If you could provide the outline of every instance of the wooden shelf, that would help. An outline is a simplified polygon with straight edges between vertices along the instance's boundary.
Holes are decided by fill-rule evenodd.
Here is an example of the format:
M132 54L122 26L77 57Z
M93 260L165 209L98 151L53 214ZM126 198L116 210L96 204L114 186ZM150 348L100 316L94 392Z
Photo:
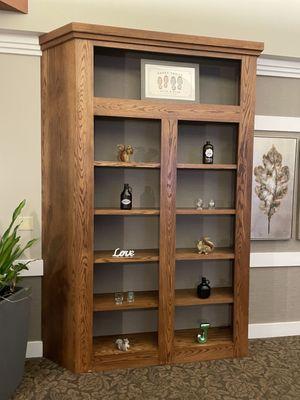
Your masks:
M177 169L191 169L210 170L236 170L237 168L237 164L203 164L183 163L178 163L177 165Z
M126 216L137 215L159 215L160 210L158 209L145 209L137 208L129 210L122 210L118 208L97 208L93 211L95 215L122 215Z
M190 362L213 359L233 357L234 355L234 348L232 330L230 327L222 327L218 328L210 328L209 331L208 341L204 344L199 344L196 339L200 329L191 329L175 331L174 344L174 362L183 362L183 360Z
M228 304L233 303L233 295L232 288L228 287L222 287L218 288L212 288L210 297L206 299L202 299L197 296L197 289L179 289L175 291L175 306L190 306L197 305L220 304Z
M102 250L94 252L94 264L107 263L131 263L150 262L154 262L159 260L159 256L158 249L139 249L135 251L135 257L113 257L114 250Z
M150 162L129 162L109 161L94 161L94 166L97 167L121 168L137 168L152 169L156 169L160 168L160 163Z
M221 259L219 260L226 259L234 259L235 257L234 252L232 248L215 248L213 252L207 255L198 253L197 249L182 248L180 249L176 249L176 260L210 260Z
M95 312L106 311L116 311L132 309L152 309L158 307L158 291L135 291L135 301L129 304L126 300L126 293L124 293L125 298L123 304L117 305L114 299L114 293L98 294L94 294L94 305L93 309ZM232 288L228 287L223 287L221 288L212 288L211 295L208 299L202 299L198 298L196 289L179 289L175 291L175 306L186 306L212 304L228 304L233 303L233 297Z
M205 209L200 210L193 208L179 208L175 211L177 215L232 215L236 214L236 210L235 209L225 208Z
M129 210L122 210L118 208L96 208L94 211L94 215L122 215L126 216L135 215L160 215L160 209L147 209L137 208ZM210 209L205 209L201 210L190 208L179 208L175 211L177 215L232 215L236 214L236 210L227 208L221 209L222 208Z
M134 291L135 297L135 301L131 303L126 301L126 293L124 293L124 303L119 305L115 304L114 293L102 294L95 294L94 297L94 308L93 306L94 311L114 311L132 309L152 309L158 307L158 291Z
M152 332L150 333L138 333L98 337L94 337L93 344L93 371L116 369L121 368L138 367L146 365L153 365L158 364L158 347L157 332ZM118 350L115 344L116 338L128 338L130 342L130 349L126 352Z

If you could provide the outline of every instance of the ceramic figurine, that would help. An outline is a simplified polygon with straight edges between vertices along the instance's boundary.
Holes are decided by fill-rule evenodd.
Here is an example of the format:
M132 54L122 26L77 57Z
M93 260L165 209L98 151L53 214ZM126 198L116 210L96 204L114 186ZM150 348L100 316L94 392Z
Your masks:
M129 340L127 338L123 339L119 338L120 339L117 339L115 343L116 343L117 347L120 351L128 351L130 347Z
M209 240L211 239L207 237L203 237L203 239L198 241L197 244L197 246L199 254L204 254L206 255L212 252L213 251L215 246L213 242Z
M208 338L208 329L210 328L210 324L208 323L200 323L200 332L197 336L197 340L199 344L205 344L207 342Z
M118 160L124 162L131 162L130 158L134 151L133 147L131 145L119 144L118 146L117 144L118 154Z
M212 199L211 199L208 206L209 209L214 209L215 207L215 201Z
M211 292L210 283L211 282L204 277L202 277L202 282L198 285L197 290L197 294L199 298L205 299L209 297Z
M202 210L203 208L203 204L204 204L202 199L200 197L197 201L196 205L196 209L198 210Z

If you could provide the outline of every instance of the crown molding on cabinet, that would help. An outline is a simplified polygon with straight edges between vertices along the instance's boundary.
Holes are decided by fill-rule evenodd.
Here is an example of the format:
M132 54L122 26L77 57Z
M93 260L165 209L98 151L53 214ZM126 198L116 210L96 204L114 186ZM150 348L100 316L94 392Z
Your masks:
M36 56L40 57L42 55L41 48L39 44L39 33L23 31L8 30L4 29L0 29L0 53L5 54L16 54L21 55Z
M42 33L23 31L0 29L0 53L36 56L40 57L42 54L39 42L39 37ZM257 64L257 75L296 78L300 78L300 60L296 59L281 59L277 57L265 56L259 56Z

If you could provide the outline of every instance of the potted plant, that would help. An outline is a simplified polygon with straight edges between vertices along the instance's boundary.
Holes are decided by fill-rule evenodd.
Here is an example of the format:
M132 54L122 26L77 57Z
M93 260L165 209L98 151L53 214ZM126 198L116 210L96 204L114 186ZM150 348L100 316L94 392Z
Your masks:
M18 261L23 254L25 250L29 248L35 243L37 239L30 240L27 244L21 246L18 234L18 229L21 224L16 222L26 204L24 199L14 211L11 222L9 226L0 239L0 375L1 379L0 390L0 399L3 400L9 399L21 381L23 376L26 351L31 293L29 288L24 288L17 286L20 276L21 271L28 269L28 263L31 261L23 262Z

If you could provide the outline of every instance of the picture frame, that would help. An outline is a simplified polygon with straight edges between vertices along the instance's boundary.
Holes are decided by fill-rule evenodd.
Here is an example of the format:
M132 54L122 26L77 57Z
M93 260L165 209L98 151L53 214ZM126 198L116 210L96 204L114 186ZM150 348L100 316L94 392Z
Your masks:
M295 184L295 173L296 159L297 139L291 138L256 136L254 139L252 193L251 232L251 240L289 240L292 236L293 212L293 207Z
M158 60L141 59L141 99L148 99L164 101L170 101L191 102L195 103L199 102L200 91L199 88L199 65L191 63L173 62Z

